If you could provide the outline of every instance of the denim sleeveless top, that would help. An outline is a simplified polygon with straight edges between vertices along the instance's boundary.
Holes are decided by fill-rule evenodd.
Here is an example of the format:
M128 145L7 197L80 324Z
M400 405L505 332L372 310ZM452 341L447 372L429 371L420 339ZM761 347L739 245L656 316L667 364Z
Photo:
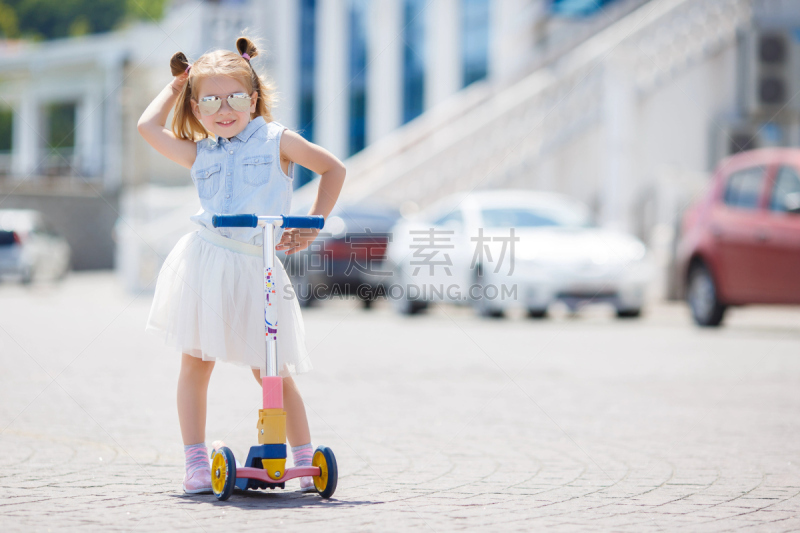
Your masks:
M243 131L230 139L219 137L215 139L210 137L197 142L197 157L191 169L191 175L200 199L201 209L189 220L225 237L260 246L263 240L260 228L214 228L211 223L213 214L230 214L253 213L260 215L276 215L289 214L293 187L294 163L289 163L289 176L283 172L280 162L280 140L285 127L276 122L267 122L260 116L251 120ZM283 230L279 228L275 231L277 244Z

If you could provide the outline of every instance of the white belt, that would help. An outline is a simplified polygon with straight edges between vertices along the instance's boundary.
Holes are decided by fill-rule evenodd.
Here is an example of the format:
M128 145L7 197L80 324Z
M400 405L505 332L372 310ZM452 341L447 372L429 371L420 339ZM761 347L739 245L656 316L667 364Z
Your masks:
M263 247L247 243L223 236L207 228L203 228L198 231L198 235L206 241L229 250L236 252L258 257L262 257L262 248Z

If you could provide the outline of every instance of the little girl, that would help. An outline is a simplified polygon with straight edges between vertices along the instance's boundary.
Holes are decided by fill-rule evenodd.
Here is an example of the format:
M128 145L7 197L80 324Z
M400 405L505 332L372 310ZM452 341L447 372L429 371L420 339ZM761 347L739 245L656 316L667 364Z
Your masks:
M216 359L249 366L260 384L259 372L265 365L265 345L263 325L263 274L261 228L214 228L210 222L214 214L256 213L262 215L289 214L295 163L322 175L318 194L309 214L327 217L337 201L345 176L345 167L336 157L272 120L273 87L257 74L249 62L259 54L252 40L242 36L235 42L238 53L220 50L205 54L191 65L180 51L171 58L170 65L174 79L148 106L138 122L139 133L161 154L189 169L200 199L201 210L190 219L201 227L181 238L167 257L159 274L146 330L162 335L167 344L183 352L177 390L177 406L187 465L182 489L188 493L211 492L210 464L205 442L207 387ZM310 465L313 450L303 401L291 375L312 369L305 346L302 316L283 264L276 260L279 335L278 340L278 364L284 383L284 404L287 415L287 436L297 467ZM319 230L277 229L276 249L292 254L304 249L316 238ZM313 490L313 479L301 477L301 490ZM175 109L171 130L164 127L171 107Z

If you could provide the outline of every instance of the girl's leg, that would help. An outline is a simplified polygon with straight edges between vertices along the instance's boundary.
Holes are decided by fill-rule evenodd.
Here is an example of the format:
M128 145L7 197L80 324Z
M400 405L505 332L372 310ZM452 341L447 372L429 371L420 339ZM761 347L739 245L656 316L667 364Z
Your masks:
M199 358L183 353L177 391L177 397L178 413L184 446L205 442L206 413L207 405L207 390L211 374L214 367L214 361L204 361Z
M287 439L291 447L295 447L310 443L310 433L304 404L297 385L291 377L287 377L283 379L283 387L284 407L287 413Z
M283 378L283 392L284 408L287 414L287 439L291 447L295 447L310 443L310 433L304 404L297 385L291 377ZM253 373L260 386L261 382L260 369L253 369Z

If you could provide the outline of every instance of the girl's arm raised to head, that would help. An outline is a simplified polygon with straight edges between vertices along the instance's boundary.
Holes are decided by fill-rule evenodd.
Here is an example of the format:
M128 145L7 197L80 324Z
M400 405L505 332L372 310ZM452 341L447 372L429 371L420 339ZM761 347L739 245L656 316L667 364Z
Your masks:
M171 130L165 128L166 121L170 110L174 105L183 85L188 78L188 74L183 74L168 84L148 106L143 113L138 122L137 129L147 142L159 152L168 158L187 168L191 168L196 158L197 149L195 141L183 139L178 139Z
M311 170L321 176L319 188L316 199L308 215L323 215L326 219L336 203L344 182L346 171L344 164L332 154L320 146L310 143L298 134L290 130L285 130L282 135L280 145L281 157L285 158Z

